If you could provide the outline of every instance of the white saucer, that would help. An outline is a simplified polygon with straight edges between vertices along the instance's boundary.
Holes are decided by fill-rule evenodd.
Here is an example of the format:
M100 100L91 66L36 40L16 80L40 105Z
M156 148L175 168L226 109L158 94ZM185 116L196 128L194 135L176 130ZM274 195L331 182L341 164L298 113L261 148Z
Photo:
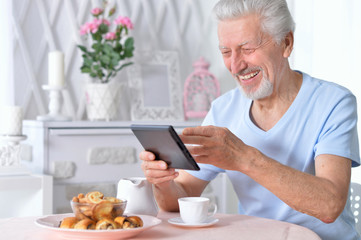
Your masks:
M175 225L185 227L204 227L213 225L219 221L219 219L214 218L210 218L205 221L206 222L200 223L188 224L183 222L183 220L179 217L175 218L172 218L168 220L169 223Z

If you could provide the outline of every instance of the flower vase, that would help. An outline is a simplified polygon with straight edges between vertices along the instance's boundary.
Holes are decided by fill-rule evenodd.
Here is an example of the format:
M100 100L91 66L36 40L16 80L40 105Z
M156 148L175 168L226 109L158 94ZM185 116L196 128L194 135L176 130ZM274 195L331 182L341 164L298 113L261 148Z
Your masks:
M86 106L87 118L91 121L108 121L116 119L118 114L118 103L119 93L121 86L119 83L111 82L113 83L87 83L85 87L86 99Z

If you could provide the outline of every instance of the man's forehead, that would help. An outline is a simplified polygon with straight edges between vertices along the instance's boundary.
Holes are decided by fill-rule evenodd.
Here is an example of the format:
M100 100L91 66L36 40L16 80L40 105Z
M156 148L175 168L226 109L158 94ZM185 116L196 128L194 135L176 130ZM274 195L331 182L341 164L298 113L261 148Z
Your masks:
M256 25L251 26L247 24L240 24L241 26L239 27L239 21L229 22L225 21L223 27L218 26L218 31L219 29L218 36L220 45L225 46L230 44L234 46L255 45L260 44L267 35L263 30Z
M254 38L256 39L241 41L238 43L236 43L237 48L238 47L240 47L250 44L255 44L255 45L260 43L261 40L258 38ZM220 42L219 48L222 49L226 49L231 47L232 46L227 46L221 43Z

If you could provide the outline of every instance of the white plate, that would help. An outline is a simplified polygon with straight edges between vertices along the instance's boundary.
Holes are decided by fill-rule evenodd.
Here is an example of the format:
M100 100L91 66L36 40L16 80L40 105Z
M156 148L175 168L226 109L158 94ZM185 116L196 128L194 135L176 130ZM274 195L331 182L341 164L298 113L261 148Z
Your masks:
M152 216L144 215L138 215L143 221L143 227L128 229L102 230L86 230L66 229L58 227L61 220L66 217L75 216L72 214L58 214L56 215L51 215L38 218L35 222L40 227L53 231L54 234L57 234L66 239L86 239L101 240L105 239L110 240L115 240L129 238L137 235L144 231L161 223L162 220Z
M210 218L205 221L206 222L200 223L190 224L184 223L182 219L179 217L175 218L172 218L168 220L168 222L174 225L185 227L204 227L213 225L219 221L219 219L214 218Z

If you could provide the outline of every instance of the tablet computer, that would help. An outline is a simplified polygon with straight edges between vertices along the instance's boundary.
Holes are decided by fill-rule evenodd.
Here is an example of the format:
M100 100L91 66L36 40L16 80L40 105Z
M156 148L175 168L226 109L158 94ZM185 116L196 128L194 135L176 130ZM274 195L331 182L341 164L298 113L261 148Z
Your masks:
M174 129L171 125L142 125L132 124L131 129L145 150L149 151L155 154L157 160L162 160L166 162L169 167L179 169L196 170L200 170L199 166L195 161Z

